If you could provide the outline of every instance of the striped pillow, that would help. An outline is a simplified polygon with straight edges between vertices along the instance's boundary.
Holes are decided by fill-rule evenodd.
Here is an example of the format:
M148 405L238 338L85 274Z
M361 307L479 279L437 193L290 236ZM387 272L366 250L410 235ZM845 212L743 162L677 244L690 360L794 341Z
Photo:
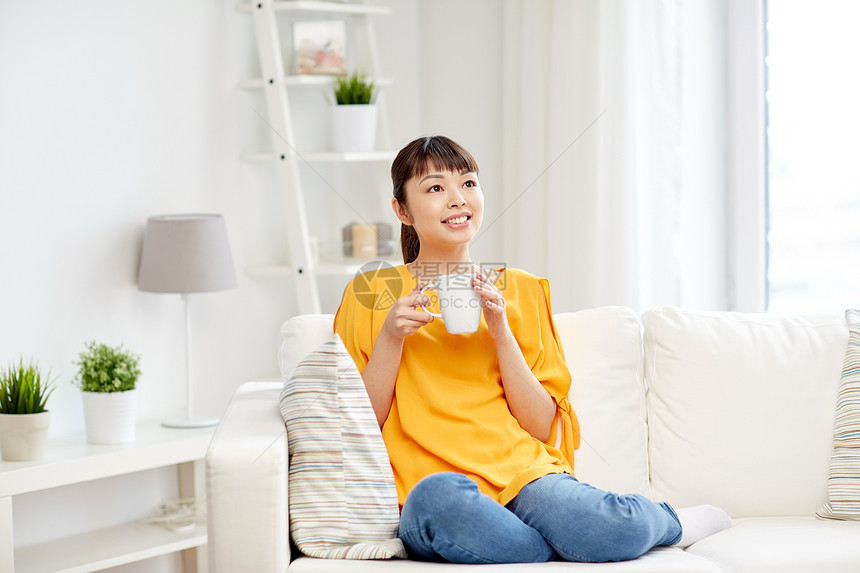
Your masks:
M301 361L286 382L280 396L280 409L286 424L289 453L288 499L291 536L299 550L308 556L320 558L365 559L406 558L404 547L396 536L399 523L399 508L392 470L379 427L359 372L340 339L335 335Z
M860 310L847 310L846 314L849 330L849 338L837 400L834 436L834 447L828 480L828 500L816 513L818 517L826 519L860 520Z

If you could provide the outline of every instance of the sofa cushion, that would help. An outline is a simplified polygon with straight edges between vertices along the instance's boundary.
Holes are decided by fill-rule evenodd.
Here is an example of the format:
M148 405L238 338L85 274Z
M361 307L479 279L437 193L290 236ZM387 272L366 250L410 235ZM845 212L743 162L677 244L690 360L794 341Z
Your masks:
M821 521L811 517L762 517L735 520L732 527L702 540L688 548L687 552L710 560L719 565L728 573L807 573L811 572L852 573L856 572L860 563L860 544L856 543L860 535L860 523L852 522Z
M278 361L282 379L286 380L301 360L332 336L334 314L310 314L296 316L289 319L282 325L278 345Z
M637 493L649 496L645 394L643 374L641 324L638 317L631 309L620 307L602 307L577 312L555 314L554 320L562 342L566 362L572 376L570 400L580 422L581 444L576 454L574 472L580 480L603 489L620 493Z
M813 515L825 500L828 468L832 444L834 406L847 340L847 328L841 315L789 316L720 312L695 312L663 307L643 314L645 375L648 386L649 449L653 497L679 507L708 503L722 507L734 517L754 516Z
M426 573L433 570L439 573L598 573L609 571L613 573L722 573L720 567L706 559L673 547L657 547L634 560L609 563L574 563L560 561L541 563L499 564L472 564L432 563L416 561L359 562L342 560L323 560L300 557L291 563L288 573Z
M379 427L359 372L339 337L331 335L329 339L298 364L284 385L280 398L280 408L286 424L289 459L288 487L290 532L299 550L312 557L356 559L376 559L405 556L405 550L396 535L399 522L399 508L393 475Z
M828 500L817 512L818 516L827 519L847 519L860 520L860 311L851 309L846 312L846 318L849 328L849 337L836 406L834 436L834 445L828 481Z

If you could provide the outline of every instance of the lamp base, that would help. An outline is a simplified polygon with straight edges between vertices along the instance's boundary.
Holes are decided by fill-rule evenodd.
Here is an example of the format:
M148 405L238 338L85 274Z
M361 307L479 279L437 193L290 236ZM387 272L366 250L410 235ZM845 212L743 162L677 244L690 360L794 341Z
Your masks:
M166 418L161 421L162 427L182 429L193 428L202 428L215 426L219 423L219 418L189 418L185 416L176 416Z

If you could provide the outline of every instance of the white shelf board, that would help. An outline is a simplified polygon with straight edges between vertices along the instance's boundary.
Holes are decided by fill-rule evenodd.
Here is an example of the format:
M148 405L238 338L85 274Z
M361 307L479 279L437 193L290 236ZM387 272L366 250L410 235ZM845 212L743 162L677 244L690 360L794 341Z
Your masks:
M173 532L155 525L133 523L94 531L15 549L15 573L86 573L133 562L207 544L207 533L205 524L197 524L193 530L186 532Z
M289 75L281 78L285 85L293 87L305 86L310 87L327 87L332 86L335 76L329 75ZM237 85L242 89L261 89L268 83L262 78L256 78L254 79L242 80ZM370 78L376 87L383 87L393 85L393 80L389 78Z
M83 433L74 435L49 438L45 454L41 460L22 462L0 461L0 497L30 492L196 460L204 457L215 428L191 429L171 429L162 427L157 420L138 423L134 442L120 445L100 445L88 444Z
M374 151L361 153L357 152L344 153L328 152L296 152L299 159L311 163L334 162L361 162L392 161L396 156L396 152L392 151ZM273 162L276 156L270 152L254 152L252 153L244 153L241 157L244 161L251 162Z
M392 12L391 8L383 6L333 2L306 1L294 0L274 0L273 5L274 11L293 11L316 12L343 14L372 15L387 15ZM250 11L253 7L257 5L257 2L241 2L236 5L237 10L244 11Z
M314 272L318 275L355 275L365 264L379 260L381 259L370 259L366 260L349 260L325 262L321 262L314 267ZM262 277L291 276L294 271L292 267L288 265L252 265L245 268L246 275L254 277ZM386 263L395 266L402 264L402 261L390 260L385 260Z
M246 267L245 271L248 276L257 277L276 277L291 276L294 272L293 268L287 265L260 265ZM363 262L336 264L322 264L315 266L314 271L316 275L354 275L360 270L361 266L369 261L361 261Z

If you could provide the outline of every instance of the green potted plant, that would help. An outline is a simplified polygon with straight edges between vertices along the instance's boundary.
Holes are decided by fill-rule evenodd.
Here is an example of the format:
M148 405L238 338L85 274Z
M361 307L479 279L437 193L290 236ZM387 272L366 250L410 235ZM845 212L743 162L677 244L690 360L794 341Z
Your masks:
M335 77L334 84L335 104L332 108L331 125L332 149L337 152L369 152L374 150L376 141L377 109L374 98L376 89L373 82L363 73L353 73Z
M77 363L78 369L74 382L82 391L87 438L89 443L100 444L119 444L133 441L135 432L137 403L136 383L141 373L139 367L139 355L127 350L121 345L113 347L93 341L85 344L85 350L81 352Z
M32 361L25 363L22 357L17 364L12 364L0 372L0 453L5 461L25 461L38 459L43 455L50 421L50 414L46 408L46 403L54 388L53 382L47 376L43 377L38 365Z

